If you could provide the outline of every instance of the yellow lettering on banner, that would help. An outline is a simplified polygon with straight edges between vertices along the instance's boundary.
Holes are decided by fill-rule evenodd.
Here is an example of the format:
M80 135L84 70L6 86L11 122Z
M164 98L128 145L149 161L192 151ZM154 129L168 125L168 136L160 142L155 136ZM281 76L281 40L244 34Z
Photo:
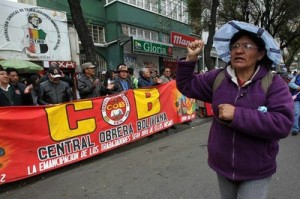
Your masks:
M159 96L160 96L158 89L154 88L150 89L141 89L133 90L136 101L137 115L138 119L149 117L149 116L154 115L160 112L161 108L161 104L159 100Z
M56 141L59 141L86 134L93 132L96 128L96 119L94 118L86 118L77 122L77 128L75 129L70 129L68 116L67 107L68 104L63 104L57 106L46 108L45 109L47 113L50 133L52 139ZM70 105L74 105L74 109L75 111L79 111L91 109L93 108L93 104L92 101L82 101L80 102L75 102Z
M112 105L107 105L107 110L111 110L120 108L124 108L125 107L125 103L124 102L120 102Z

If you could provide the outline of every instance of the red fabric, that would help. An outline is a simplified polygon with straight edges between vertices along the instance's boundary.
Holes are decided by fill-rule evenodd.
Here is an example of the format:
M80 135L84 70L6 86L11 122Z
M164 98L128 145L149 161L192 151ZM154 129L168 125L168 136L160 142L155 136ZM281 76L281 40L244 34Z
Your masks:
M195 117L195 101L184 96L177 90L175 81L174 81L155 87L131 90L125 93L109 96L85 100L81 100L52 106L12 107L0 107L0 162L1 166L0 181L0 185L9 182L15 181L65 166L91 157L143 138L167 128L175 124L191 120Z

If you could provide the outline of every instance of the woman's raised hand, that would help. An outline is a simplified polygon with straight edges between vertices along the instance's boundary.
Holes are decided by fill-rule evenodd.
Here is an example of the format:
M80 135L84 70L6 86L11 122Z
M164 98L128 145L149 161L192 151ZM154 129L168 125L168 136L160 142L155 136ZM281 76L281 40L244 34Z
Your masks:
M188 52L187 56L186 61L196 61L198 56L201 52L203 47L204 47L204 42L201 40L196 40L190 43L189 44L187 48Z

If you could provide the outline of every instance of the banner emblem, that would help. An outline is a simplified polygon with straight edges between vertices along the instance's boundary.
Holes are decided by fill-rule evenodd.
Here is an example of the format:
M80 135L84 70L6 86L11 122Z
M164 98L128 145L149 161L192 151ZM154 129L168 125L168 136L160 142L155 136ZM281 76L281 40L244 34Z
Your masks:
M125 122L129 115L130 111L130 106L128 98L123 94L119 94L121 95L118 95L110 97L106 97L103 101L101 109L102 114L104 119L108 124L116 126L117 125L119 125Z

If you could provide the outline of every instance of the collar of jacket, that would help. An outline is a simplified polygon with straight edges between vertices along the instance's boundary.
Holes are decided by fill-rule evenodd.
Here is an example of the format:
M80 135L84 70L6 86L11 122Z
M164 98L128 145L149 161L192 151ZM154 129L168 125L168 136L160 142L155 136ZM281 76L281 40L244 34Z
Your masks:
M253 75L243 86L243 87L246 86L252 82L253 81L257 81L255 80L262 79L266 74L267 76L268 71L265 67L258 65L256 69L254 74ZM228 65L225 70L225 75L232 80L235 84L239 85L238 82L236 74L234 69L233 69L231 65Z

